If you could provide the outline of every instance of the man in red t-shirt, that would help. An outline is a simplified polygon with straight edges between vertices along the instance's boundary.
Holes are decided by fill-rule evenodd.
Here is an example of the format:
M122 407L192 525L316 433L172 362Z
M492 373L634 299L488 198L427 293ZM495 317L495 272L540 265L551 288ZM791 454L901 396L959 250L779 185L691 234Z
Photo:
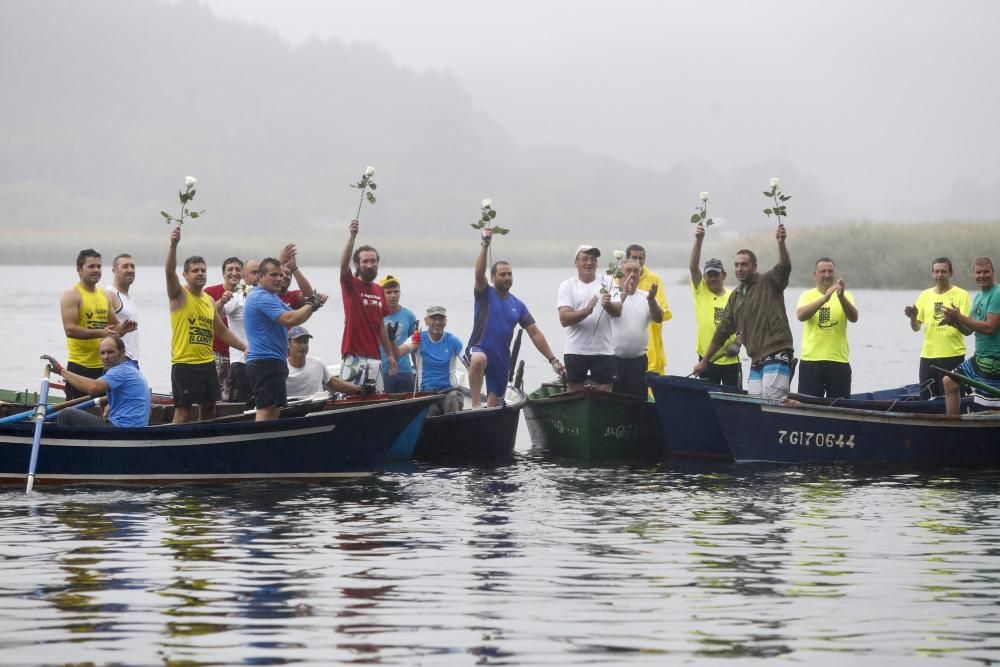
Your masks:
M384 321L385 316L391 314L381 286L373 282L378 272L379 256L375 248L365 245L354 250L355 240L359 230L359 220L352 220L349 229L349 236L341 258L340 279L345 317L345 326L341 349L343 356L340 374L341 379L360 385L374 381L379 392L384 390L380 369L381 363L379 345L386 351L390 374L396 374L398 349L389 337ZM352 274L351 267L352 258L356 271Z
M221 317L224 324L228 327L228 321L225 316L223 307L232 297L234 291L242 278L243 262L236 256L225 259L222 266L223 283L204 288L203 292L207 294L214 300L216 309ZM213 347L216 368L220 386L221 400L229 401L229 385L228 381L230 365L229 346L216 335L213 342Z

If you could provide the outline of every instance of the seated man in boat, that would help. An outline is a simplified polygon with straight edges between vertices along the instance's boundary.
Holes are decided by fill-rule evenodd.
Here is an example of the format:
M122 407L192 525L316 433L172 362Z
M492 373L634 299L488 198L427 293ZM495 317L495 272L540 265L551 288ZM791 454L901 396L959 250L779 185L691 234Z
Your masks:
M700 375L708 367L708 363L734 333L739 332L744 346L751 359L750 375L747 388L750 395L778 401L786 399L789 391L794 344L784 305L784 291L788 284L791 268L790 256L786 246L787 233L783 224L778 224L775 235L779 253L779 260L772 270L762 274L758 273L756 255L748 249L740 249L735 256L735 273L740 285L730 297L711 341L703 357L694 367L693 374Z
M828 257L822 257L816 260L813 273L816 287L802 293L798 302L796 314L798 320L803 323L803 333L801 361L798 368L799 376L798 392L803 394L831 398L846 398L850 396L852 371L849 361L849 348L846 324L858 322L858 311L852 294L845 287L844 281L837 275L835 263Z
M587 245L577 247L574 260L577 275L562 282L558 290L557 305L560 323L566 330L566 343L564 349L564 360L567 376L567 392L582 389L589 375L596 389L610 392L615 374L614 346L612 342L611 319L621 315L621 302L612 299L613 277L598 277L597 267L600 249Z
M1000 391L1000 286L995 283L994 265L989 257L977 257L973 264L973 275L980 290L974 298L970 315L963 314L957 306L944 306L942 321L952 323L975 335L975 354L956 368L955 372ZM943 380L947 415L958 415L960 410L959 384L947 376Z
M548 361L556 373L562 376L566 373L563 365L553 353L544 335L538 327L525 304L510 293L513 277L511 264L504 260L495 261L490 270L492 286L486 280L487 251L491 243L492 229L482 229L480 249L474 269L474 325L463 359L469 369L470 396L473 410L480 407L483 382L485 377L487 392L487 406L494 407L500 405L505 394L509 375L510 347L515 327L519 325L526 331L535 347Z
M325 294L312 294L300 308L293 310L279 298L278 294L284 281L281 262L271 257L261 260L258 287L247 296L244 312L244 321L248 338L247 370L253 391L256 410L255 421L265 421L277 419L281 407L287 405L286 381L289 371L287 363L288 349L288 329L303 323L327 301Z
M932 262L932 278L936 286L922 291L914 304L905 307L904 312L914 333L924 327L924 337L918 370L922 400L928 400L935 396L943 396L943 374L931 367L952 371L963 362L967 351L965 336L970 333L943 321L944 307L949 306L958 308L962 314L967 315L971 312L971 298L966 290L952 283L953 265L949 257L939 257Z
M620 296L621 312L620 317L611 319L616 369L612 390L645 399L648 393L646 382L648 333L650 323L662 323L664 314L657 297L658 285L654 282L648 292L637 290L641 269L640 263L634 259L627 259L622 267L623 273Z
M420 390L426 392L447 392L438 403L431 406L427 416L434 416L456 412L462 409L464 401L461 391L457 389L456 361L462 361L463 344L457 336L445 330L447 322L447 312L443 306L432 306L427 309L424 321L427 329L414 333L409 341L399 347L400 355L405 356L412 350L416 352L418 373Z
M353 394L360 394L363 388L334 377L325 363L316 357L308 356L311 336L304 326L293 326L288 332L288 352L287 357L288 375L286 381L286 394L289 399L307 397L326 390L332 393Z
M705 262L703 268L699 268L705 233L705 226L699 222L694 230L695 239L689 259L690 282L695 311L696 325L696 351L699 361L705 358L704 354L710 344L732 292L725 287L726 273L722 260L712 257ZM742 389L742 366L739 356L740 346L737 335L733 334L725 343L721 353L710 359L705 369L699 377L708 383L734 386Z
M96 426L143 427L148 425L151 397L147 382L137 366L126 362L126 347L122 338L116 335L108 335L99 341L99 352L105 372L96 380L65 369L57 360L47 355L43 356L54 372L63 377L67 384L75 387L82 396L99 396L107 393L107 405L105 409L105 420L93 414L72 407L61 410L57 419L58 425L73 426Z
M246 352L246 344L238 338L224 325L213 300L204 290L207 277L207 265L201 256L192 256L186 259L183 266L183 274L186 284L182 286L176 272L176 254L181 235L181 227L171 229L169 246L164 268L169 303L172 335L171 356L172 365L171 372L172 390L175 407L173 423L191 422L193 415L191 407L198 403L202 420L214 419L216 412L216 402L221 398L213 348L214 339L217 335L232 348Z

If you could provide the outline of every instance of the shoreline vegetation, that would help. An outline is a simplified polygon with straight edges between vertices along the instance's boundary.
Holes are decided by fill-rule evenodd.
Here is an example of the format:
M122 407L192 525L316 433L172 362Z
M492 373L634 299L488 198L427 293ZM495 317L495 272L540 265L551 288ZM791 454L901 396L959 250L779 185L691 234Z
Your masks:
M966 289L976 289L969 268L974 257L987 256L1000 263L1000 235L997 222L977 223L959 222L909 223L854 222L824 225L798 226L790 222L788 242L793 264L791 286L811 286L814 261L823 255L832 258L849 288L892 289L924 289L933 285L930 278L931 260L942 255L951 258L955 268L953 282ZM627 238L609 241L584 232L566 240L506 238L495 249L495 254L524 267L571 266L568 249L584 242L598 246L607 254L636 241L646 247L651 268L686 267L693 237L693 226L677 223L670 229L670 241ZM185 230L189 251L204 256L212 267L230 255L252 256L269 247L276 252L287 242L297 243L303 265L336 266L347 226L318 229L314 226L289 229L287 233L248 237L203 233L196 221ZM367 228L365 241L377 247L385 264L395 267L472 267L476 240L463 233L434 239L426 227L405 238L400 228ZM26 228L0 247L0 261L5 265L71 265L83 245L60 237L64 234ZM108 261L118 252L129 252L143 265L161 264L166 251L169 229L167 225L150 223L144 231L109 235L107 230L96 229L85 245L96 247ZM766 272L777 259L772 227L758 227L746 235L736 235L731 228L712 227L707 236L701 258L720 257L728 267L737 249L750 248L757 254L759 268Z

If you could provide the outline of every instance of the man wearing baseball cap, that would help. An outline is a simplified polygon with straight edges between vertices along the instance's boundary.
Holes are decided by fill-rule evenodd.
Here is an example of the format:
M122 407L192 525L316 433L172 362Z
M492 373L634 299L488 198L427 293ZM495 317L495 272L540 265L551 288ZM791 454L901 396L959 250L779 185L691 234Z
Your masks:
M725 287L726 273L722 260L715 258L710 258L705 262L703 270L699 269L700 257L706 229L700 222L695 228L695 239L689 260L689 268L697 328L696 349L699 361L704 358L704 354L710 343L730 297L731 291ZM712 383L742 387L742 367L739 358L739 345L735 334L725 341L723 353L710 360L700 378Z
M288 375L286 381L286 397L308 397L324 390L348 394L359 394L362 387L341 380L333 376L324 361L309 355L309 340L313 337L304 326L294 326L288 332L288 350L287 357Z
M399 347L401 356L407 354L412 350L416 351L418 359L417 364L421 391L430 392L447 392L438 403L432 406L428 412L428 416L451 413L461 410L464 400L457 387L456 362L462 360L463 343L457 336L445 330L447 322L447 312L444 307L435 305L427 308L424 321L427 328L413 334L410 340Z
M581 389L589 375L596 389L610 392L615 376L615 361L612 340L611 318L621 316L621 301L612 301L613 276L598 278L597 267L600 249L589 245L580 245L573 256L577 275L562 282L559 288L557 302L560 324L568 331L564 351L564 361L567 377L567 392Z
M418 328L417 318L414 313L400 304L401 286L399 278L390 274L380 281L388 308L391 312L383 318L389 339L398 346L406 342ZM388 358L385 350L380 350L382 379L386 393L396 393L413 391L414 385L414 372L410 357L401 354L397 360L397 373L391 376L388 371Z

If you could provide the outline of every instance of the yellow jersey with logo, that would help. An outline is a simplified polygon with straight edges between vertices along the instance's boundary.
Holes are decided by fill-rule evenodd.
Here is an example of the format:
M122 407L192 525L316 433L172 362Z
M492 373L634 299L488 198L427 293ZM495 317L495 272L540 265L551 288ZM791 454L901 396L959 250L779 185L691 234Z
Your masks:
M87 290L78 283L74 287L79 292L81 299L77 324L82 327L89 329L105 329L109 323L110 303L104 290L97 288L92 292ZM89 368L104 368L99 352L100 338L84 339L67 338L68 361Z
M803 361L829 361L849 363L849 346L847 336L847 319L838 296L835 294L804 323L801 357ZM819 300L825 294L816 288L804 292L800 297L797 306L801 307ZM845 290L844 297L851 305L855 303L852 292Z
M931 359L964 356L966 352L965 336L954 326L940 322L944 307L956 307L967 316L971 311L971 300L967 290L952 285L945 293L938 294L933 287L923 291L918 297L914 305L917 310L917 320L924 324L924 340L921 351L921 357Z
M643 266L640 273L637 289L648 292L653 284L658 284L656 297L655 297L663 312L663 319L661 323L655 322L650 322L647 346L647 357L648 361L647 372L653 372L663 375L666 367L666 357L662 337L662 323L672 318L665 296L664 286L660 277Z
M186 294L184 305L177 310L171 312L172 342L172 364L197 364L214 363L213 341L214 337L214 302L208 295L203 293L199 296L193 295L186 287L182 287Z
M731 290L724 288L722 295L717 295L708 288L706 281L702 279L697 286L691 285L694 303L697 328L697 345L696 350L699 356L703 357L711 342L722 315L731 295ZM740 363L739 356L727 356L723 354L711 363L719 365L730 365ZM735 334L726 339L723 349L735 342Z

